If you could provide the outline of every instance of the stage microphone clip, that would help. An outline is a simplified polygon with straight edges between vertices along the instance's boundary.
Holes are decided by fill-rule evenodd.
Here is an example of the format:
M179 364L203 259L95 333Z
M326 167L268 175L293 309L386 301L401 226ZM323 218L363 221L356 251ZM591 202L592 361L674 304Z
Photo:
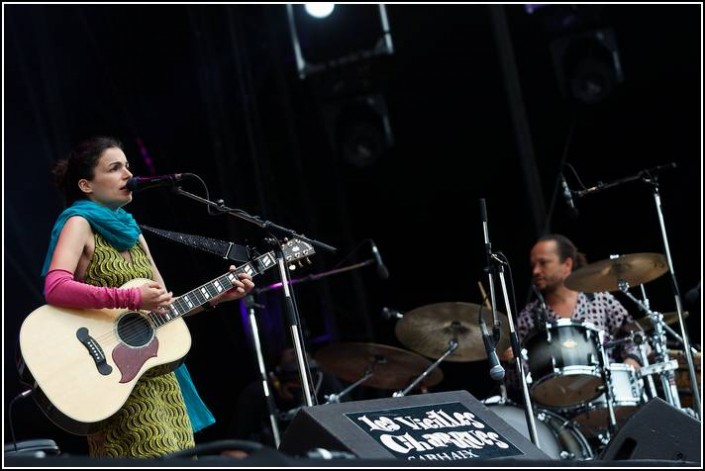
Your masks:
M193 174L186 173L177 173L175 174L171 174L147 177L133 177L129 179L126 185L126 188L133 192L141 191L146 189L167 186L172 186L180 182Z
M573 215L577 217L578 211L573 201L572 193L562 172L560 175L561 184L563 191L563 195L565 200Z
M376 262L377 268L377 273L380 279L385 280L389 278L389 272L387 268L384 264L376 244L371 238L370 240L371 248L373 256Z

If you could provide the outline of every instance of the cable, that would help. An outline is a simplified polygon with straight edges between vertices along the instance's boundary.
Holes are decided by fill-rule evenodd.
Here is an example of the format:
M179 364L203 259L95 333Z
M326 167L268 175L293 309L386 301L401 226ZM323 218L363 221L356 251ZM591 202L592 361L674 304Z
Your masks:
M17 400L28 397L33 391L33 389L28 389L19 394L13 398L10 402L8 406L8 422L11 434L14 452L18 452L17 442L14 429L12 410L14 405Z

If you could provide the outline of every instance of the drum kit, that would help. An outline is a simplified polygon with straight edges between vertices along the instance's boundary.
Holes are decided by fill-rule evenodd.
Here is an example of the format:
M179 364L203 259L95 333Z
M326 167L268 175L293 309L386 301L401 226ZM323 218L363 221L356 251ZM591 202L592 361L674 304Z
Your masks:
M527 335L522 345L522 355L529 372L527 379L535 406L533 410L541 449L557 459L593 459L610 441L620 426L646 402L660 394L672 405L679 408L685 380L677 384L677 370L683 373L683 363L671 358L676 354L666 348L666 331L680 337L667 326L678 321L678 313L660 314L649 310L643 284L656 279L667 271L666 259L660 254L640 253L615 257L577 269L564 282L572 290L588 293L619 290L635 301L648 315L632 324L627 339L615 340L590 324L564 319L546 324ZM406 312L395 325L395 334L399 341L411 351L381 344L351 343L333 344L318 351L315 357L320 369L353 384L339 394L328 397L328 402L335 402L359 385L388 390L399 390L393 396L403 396L419 385L422 391L441 382L444 375L438 367L442 361L467 362L486 360L488 356L483 340L483 326L492 322L492 311L487 307L470 303L448 302L424 306ZM524 409L507 398L502 386L503 396L482 401L508 423L529 437ZM624 363L610 363L606 351L629 342L639 345L643 357L640 371ZM496 342L496 352L504 352L510 345L509 322L504 314L495 312L502 330ZM630 286L642 285L643 300L635 299L628 291ZM654 376L661 378L662 389L654 388ZM646 344L650 345L654 355L647 358Z

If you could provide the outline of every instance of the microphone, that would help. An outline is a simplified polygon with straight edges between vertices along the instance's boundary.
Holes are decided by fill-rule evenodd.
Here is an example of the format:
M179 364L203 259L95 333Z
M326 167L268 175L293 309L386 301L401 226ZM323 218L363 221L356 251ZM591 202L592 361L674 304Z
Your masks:
M490 365L490 376L493 380L498 381L502 380L505 375L505 370L501 365L498 358L495 347L488 331L484 320L482 317L482 313L480 313L480 325L482 333L484 345Z
M126 186L130 191L136 192L151 188L166 186L171 186L181 181L191 174L184 174L178 173L176 174L172 174L148 177L134 177L129 179Z
M377 266L377 273L380 279L386 280L389 276L389 272L382 260L381 256L375 243L371 238L370 240L372 252L375 259Z
M577 216L578 212L573 199L571 191L569 188L565 178L561 172L560 177L561 181L561 185L563 189L563 194L567 204L571 210L571 213L575 216Z

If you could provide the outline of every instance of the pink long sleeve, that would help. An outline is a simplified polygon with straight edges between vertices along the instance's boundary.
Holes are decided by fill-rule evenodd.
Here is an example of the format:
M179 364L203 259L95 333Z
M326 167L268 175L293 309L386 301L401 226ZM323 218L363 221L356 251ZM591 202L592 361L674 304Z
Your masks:
M115 288L99 287L75 281L71 272L59 268L48 272L46 276L44 292L47 303L57 306L82 309L91 308L101 309L106 308L120 308L139 309L141 304L141 292L139 288Z

